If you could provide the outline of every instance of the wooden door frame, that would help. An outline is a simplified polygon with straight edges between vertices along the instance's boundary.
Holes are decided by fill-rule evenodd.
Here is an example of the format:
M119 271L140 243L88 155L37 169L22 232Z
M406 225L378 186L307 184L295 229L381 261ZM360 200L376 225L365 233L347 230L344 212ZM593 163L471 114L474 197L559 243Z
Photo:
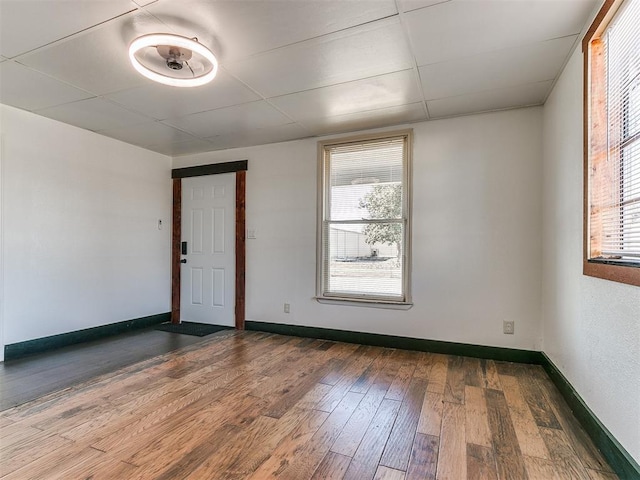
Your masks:
M237 161L195 166L191 167L172 169L171 174L173 181L172 236L171 244L172 258L171 262L172 280L172 295L171 322L175 324L180 323L180 304L181 270L180 258L181 254L181 221L182 199L182 178L187 178L236 172L235 236L235 328L241 330L245 329L245 281L246 259L246 243L245 232L246 216L245 212L246 204L246 173L248 166L248 160Z

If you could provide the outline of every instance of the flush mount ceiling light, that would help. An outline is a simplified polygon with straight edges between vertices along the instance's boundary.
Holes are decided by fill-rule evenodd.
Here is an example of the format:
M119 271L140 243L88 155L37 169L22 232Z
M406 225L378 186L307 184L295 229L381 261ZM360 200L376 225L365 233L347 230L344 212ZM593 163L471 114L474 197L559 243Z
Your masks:
M194 39L172 34L150 34L139 37L132 42L129 48L129 57L132 64L137 71L144 76L154 81L167 85L179 87L194 87L203 85L210 82L216 76L218 65L215 55L206 47Z

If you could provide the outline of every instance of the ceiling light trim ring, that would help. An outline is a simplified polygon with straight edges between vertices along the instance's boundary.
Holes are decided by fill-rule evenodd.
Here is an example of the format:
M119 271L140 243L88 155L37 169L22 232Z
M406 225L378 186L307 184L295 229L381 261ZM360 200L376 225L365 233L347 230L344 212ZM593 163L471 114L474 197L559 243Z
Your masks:
M201 86L206 84L213 80L217 74L218 62L214 54L206 47L195 40L175 34L148 34L137 38L132 42L129 48L129 58L134 68L142 75L149 79L162 84L179 87L192 87ZM212 70L205 74L192 78L179 78L163 75L150 69L145 66L136 58L135 54L142 49L148 47L155 47L159 45L168 45L188 49L200 55L210 62L212 66Z

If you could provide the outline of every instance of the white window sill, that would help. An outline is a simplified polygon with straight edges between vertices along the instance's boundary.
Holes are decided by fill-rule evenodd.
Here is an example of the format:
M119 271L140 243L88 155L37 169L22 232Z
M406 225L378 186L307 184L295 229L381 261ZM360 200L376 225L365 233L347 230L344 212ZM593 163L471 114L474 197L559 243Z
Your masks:
M320 303L334 305L342 305L364 307L389 309L402 310L407 310L413 307L413 302L405 302L386 300L375 300L351 298L331 297L316 297L314 298Z

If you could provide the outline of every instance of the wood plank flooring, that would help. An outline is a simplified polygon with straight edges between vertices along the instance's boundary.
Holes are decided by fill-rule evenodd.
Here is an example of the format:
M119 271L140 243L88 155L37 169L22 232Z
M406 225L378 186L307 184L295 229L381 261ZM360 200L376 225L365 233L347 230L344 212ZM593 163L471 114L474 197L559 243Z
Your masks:
M159 331L149 327L89 342L73 345L50 351L0 363L0 411L53 392L142 361L202 341L199 337Z
M577 422L541 367L250 332L224 331L192 345L135 364L0 412L0 476L7 479L187 479L256 480L271 479L442 480L485 479L532 480L617 478Z

